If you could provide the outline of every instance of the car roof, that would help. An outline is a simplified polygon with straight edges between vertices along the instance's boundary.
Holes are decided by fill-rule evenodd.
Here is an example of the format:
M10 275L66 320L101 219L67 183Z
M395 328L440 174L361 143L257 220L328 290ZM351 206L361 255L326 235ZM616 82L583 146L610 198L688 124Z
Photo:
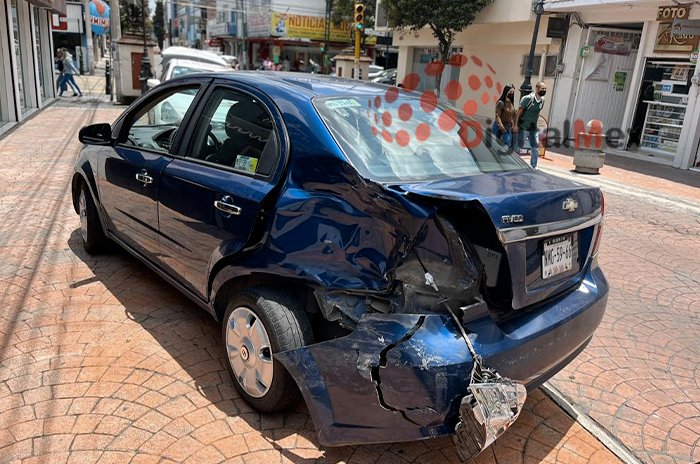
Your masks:
M229 66L197 61L181 59L174 59L170 61L172 67L178 66L191 68L196 69L200 69L204 71L230 71L231 67Z
M282 96L286 94L292 94L296 96L305 95L309 100L314 97L327 97L348 95L361 96L383 96L389 88L385 85L377 84L371 82L323 75L294 72L266 71L231 71L226 73L208 74L210 73L197 74L197 78L214 78L239 82L263 91L271 97Z

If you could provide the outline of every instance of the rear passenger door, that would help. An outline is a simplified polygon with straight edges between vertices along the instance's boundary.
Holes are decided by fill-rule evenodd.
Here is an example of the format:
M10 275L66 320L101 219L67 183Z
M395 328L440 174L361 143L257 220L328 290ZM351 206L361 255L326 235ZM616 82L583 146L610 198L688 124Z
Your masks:
M167 270L198 295L207 299L207 280L212 267L220 258L239 252L246 244L260 215L262 202L274 187L273 181L281 156L280 128L273 117L270 101L266 103L256 95L228 86L214 86L209 92L201 112L194 115L196 125L188 129L189 144L163 171L160 184L159 211L162 259Z

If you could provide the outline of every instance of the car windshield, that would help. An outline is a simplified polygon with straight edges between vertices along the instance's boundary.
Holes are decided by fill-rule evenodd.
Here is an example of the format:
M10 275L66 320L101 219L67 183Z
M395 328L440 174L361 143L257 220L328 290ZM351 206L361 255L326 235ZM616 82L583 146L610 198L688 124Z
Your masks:
M528 165L499 140L481 128L479 124L451 105L433 102L429 98L410 95L400 95L398 88L391 88L384 97L357 97L349 96L314 99L314 104L326 125L350 161L363 176L376 181L390 183L427 181L462 177L486 173L497 173L529 169Z

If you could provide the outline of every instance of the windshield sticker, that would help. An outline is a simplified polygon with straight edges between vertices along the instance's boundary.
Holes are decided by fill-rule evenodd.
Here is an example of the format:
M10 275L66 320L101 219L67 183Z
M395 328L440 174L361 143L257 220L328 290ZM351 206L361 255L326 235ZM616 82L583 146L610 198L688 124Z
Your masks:
M325 106L330 109L336 109L352 107L359 107L361 106L360 102L354 99L338 99L336 100L324 101Z
M255 173L257 167L258 159L252 157L241 155L237 155L235 162L234 169L250 173Z

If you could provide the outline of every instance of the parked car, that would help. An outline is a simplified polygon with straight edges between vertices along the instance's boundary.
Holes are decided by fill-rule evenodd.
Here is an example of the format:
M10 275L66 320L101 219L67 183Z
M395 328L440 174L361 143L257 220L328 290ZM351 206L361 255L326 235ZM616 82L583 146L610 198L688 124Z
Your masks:
M384 68L380 66L374 64L370 64L369 66L368 75L368 79L371 80L381 74L384 70Z
M323 446L425 439L454 433L463 456L473 456L502 434L518 416L527 393L558 372L585 348L604 314L609 288L597 261L605 202L599 188L585 187L532 168L462 112L441 103L430 112L423 111L420 95L395 91L368 82L279 72L233 72L226 74L192 74L172 79L135 101L114 123L84 126L72 184L73 205L80 218L80 233L85 249L93 255L103 251L109 239L116 242L221 322L222 346L235 387L252 407L264 413L291 407L303 395ZM182 115L165 124L150 117L173 100L190 102Z
M225 59L215 53L208 51L179 46L171 46L163 50L161 54L163 67L165 67L170 60L175 59L179 59L220 65L224 66L228 65Z
M394 69L389 69L382 72L376 77L372 79L372 82L382 84L388 85L392 85L392 86L396 84L397 68L392 68Z
M226 72L231 72L231 67L226 64L222 65L181 59L171 59L163 66L163 70L160 79L151 78L147 81L149 88L152 88L175 77L197 73Z

